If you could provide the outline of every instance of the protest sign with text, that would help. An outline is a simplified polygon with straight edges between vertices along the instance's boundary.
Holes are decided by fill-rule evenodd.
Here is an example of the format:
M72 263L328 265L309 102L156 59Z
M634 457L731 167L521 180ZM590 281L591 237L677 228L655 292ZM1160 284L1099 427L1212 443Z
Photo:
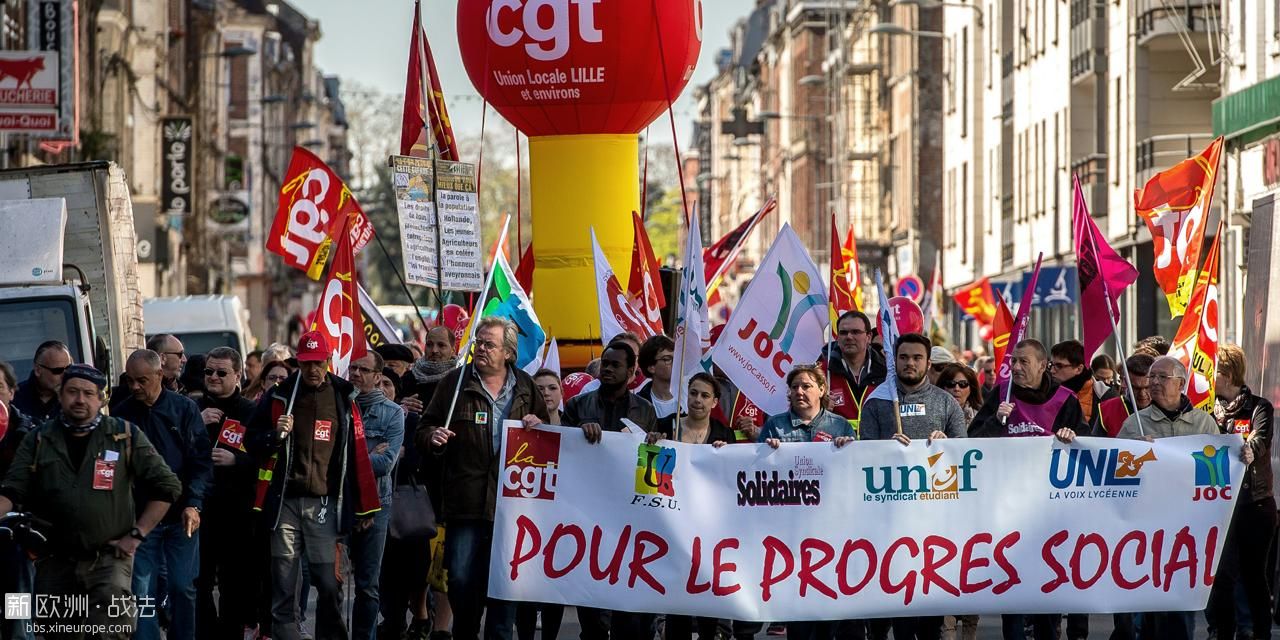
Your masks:
M1239 436L1190 436L1147 441L1083 438L1068 446L1053 438L955 439L901 445L893 441L855 442L837 450L832 443L706 446L663 441L649 446L633 435L605 433L600 444L588 444L580 430L555 426L526 431L510 420L504 433L489 584L492 598L745 620L850 619L910 615L1201 610L1205 607L1243 471Z

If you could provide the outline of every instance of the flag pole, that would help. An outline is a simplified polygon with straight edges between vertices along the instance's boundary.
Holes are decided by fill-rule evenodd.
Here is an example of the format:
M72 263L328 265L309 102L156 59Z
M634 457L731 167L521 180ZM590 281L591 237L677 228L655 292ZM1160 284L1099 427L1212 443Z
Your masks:
M1122 361L1120 366L1125 377L1127 392L1139 430L1140 436L1145 436L1145 431L1136 401L1130 374L1127 365L1127 359L1115 317L1118 313L1118 307L1113 314L1112 307L1112 299L1106 277L1100 273L1099 277L1103 288L1103 292L1107 305L1107 315L1112 327L1117 349ZM1100 256L1094 233L1089 232L1089 240L1095 256ZM1077 234L1084 230L1077 228Z
M492 284L496 263L496 254L485 281L485 283L472 314L464 353L460 354L462 370L459 375L453 392L443 428L447 430L450 425L465 374L465 369L468 363L467 354L471 348L479 319L479 315L487 293ZM507 214L504 220L498 242L499 248L506 238L511 215Z

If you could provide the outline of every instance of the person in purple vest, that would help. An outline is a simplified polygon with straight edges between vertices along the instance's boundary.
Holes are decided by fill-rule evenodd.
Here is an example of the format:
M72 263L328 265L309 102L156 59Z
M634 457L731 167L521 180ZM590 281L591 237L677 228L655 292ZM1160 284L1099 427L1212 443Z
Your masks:
M1076 396L1048 375L1049 352L1038 340L1026 339L1017 343L1011 358L1010 379L995 386L969 427L968 437L1012 437L1055 436L1064 443L1073 443L1077 430L1084 428L1082 411ZM1031 622L1034 640L1054 640L1062 614L1039 614L1035 615L1002 615L1002 628L1004 640L1025 640L1025 622ZM1005 401L1009 383L1013 385L1009 401Z

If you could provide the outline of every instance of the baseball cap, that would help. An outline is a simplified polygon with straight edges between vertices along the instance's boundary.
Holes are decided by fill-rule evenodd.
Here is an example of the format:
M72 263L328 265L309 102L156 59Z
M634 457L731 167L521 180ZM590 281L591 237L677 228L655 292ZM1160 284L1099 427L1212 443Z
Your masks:
M63 375L63 381L74 379L83 379L93 384L100 390L105 389L107 382L106 378L99 370L92 366L85 364L74 364L66 368Z
M324 335L318 331L311 331L302 335L298 344L296 357L299 362L318 361L323 361L330 357L331 353L330 347Z

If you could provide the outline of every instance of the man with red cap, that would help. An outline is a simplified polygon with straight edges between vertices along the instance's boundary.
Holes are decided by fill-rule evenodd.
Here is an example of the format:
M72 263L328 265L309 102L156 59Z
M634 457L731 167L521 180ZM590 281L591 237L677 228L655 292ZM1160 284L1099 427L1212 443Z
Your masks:
M301 337L297 349L298 370L263 397L250 421L247 443L250 453L262 461L254 508L262 512L271 532L272 615L274 639L300 640L298 613L300 606L298 588L302 566L308 568L311 584L317 588L316 639L347 637L341 590L335 573L336 545L342 534L368 528L380 507L377 490L355 398L359 393L350 383L329 373L331 348L323 334L312 330Z

